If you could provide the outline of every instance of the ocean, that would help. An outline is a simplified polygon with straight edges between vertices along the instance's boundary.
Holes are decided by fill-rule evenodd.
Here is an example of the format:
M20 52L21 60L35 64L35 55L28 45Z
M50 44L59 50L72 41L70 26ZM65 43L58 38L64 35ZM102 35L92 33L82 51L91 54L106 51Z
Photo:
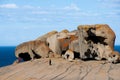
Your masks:
M11 65L16 59L14 52L15 52L15 46L0 46L0 67L7 66L7 65Z
M1 67L5 66L10 65L16 60L15 53L15 46L0 46L0 67ZM119 52L120 52L120 45L116 45L118 46L115 46L115 50Z

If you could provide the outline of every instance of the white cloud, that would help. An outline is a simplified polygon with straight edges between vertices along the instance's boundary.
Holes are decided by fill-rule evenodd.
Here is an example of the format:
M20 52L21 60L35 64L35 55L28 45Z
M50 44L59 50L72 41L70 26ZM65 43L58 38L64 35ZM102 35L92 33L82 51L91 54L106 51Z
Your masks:
M76 4L72 4L63 8L66 10L72 10L79 11L80 10L78 6Z
M17 8L19 7L15 4L2 4L4 5L0 5L0 8Z

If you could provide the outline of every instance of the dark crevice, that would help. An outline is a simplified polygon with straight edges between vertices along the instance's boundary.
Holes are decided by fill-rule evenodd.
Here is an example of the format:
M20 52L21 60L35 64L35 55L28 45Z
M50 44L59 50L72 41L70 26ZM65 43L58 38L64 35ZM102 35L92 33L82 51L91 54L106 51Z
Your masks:
M34 55L34 58L37 59L41 58L41 56L37 54L33 49L32 51Z
M97 53L94 51L92 54L92 55L95 60L95 57L98 57Z
M64 55L66 51L67 50L63 50L61 55Z
M106 58L102 58L101 60L108 60Z
M86 53L85 51L85 56L87 56L87 60L96 60L94 59L99 56L97 54L94 50L93 54L90 49L87 49Z
M93 28L91 28L87 31L88 37L85 37L86 42L87 41L91 41L96 44L99 43L105 45L109 45L105 42L104 42L106 38L105 37L97 36L90 30L96 30Z
M95 60L95 56L96 58L98 56L96 52L94 52L92 53L90 49L87 49L86 53L85 51L85 56L87 56L87 58L81 60L87 61L91 60Z
M50 45L48 42L47 44L48 48Z
M67 54L66 57L67 55L67 59L68 59L70 55Z
M106 38L99 36L90 36L84 39L87 41L91 41L96 44L99 43L104 45L108 45L106 44L108 43L104 42Z
M25 61L27 61L31 60L31 58L28 52L24 52L26 53L20 53L19 56L21 58Z
M86 53L85 51L85 56L87 56L87 58L92 58L92 55L89 53L91 53L90 49L87 49Z
M75 52L74 50L74 60L76 58L80 59L80 53L79 52Z

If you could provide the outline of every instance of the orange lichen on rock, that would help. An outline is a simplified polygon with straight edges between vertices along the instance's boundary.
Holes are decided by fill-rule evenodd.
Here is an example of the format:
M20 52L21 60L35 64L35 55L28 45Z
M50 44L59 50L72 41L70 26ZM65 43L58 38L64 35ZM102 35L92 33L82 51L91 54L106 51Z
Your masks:
M30 54L30 57L31 55L33 59L36 54L39 55L44 56L48 55L46 54L50 54L51 57L54 56L58 55L60 56L64 54L65 54L66 51L70 49L75 53L77 53L78 58L80 56L81 59L93 59L102 60L102 58L108 59L109 54L112 54L112 51L114 51L114 46L115 38L116 38L115 34L111 28L106 24L96 24L94 25L82 25L78 26L77 30L69 31L66 29L62 30L61 32L53 31L49 32L46 34L40 37L33 41L26 42L21 44L16 47L16 53L15 51L16 57L18 57L20 53L24 53L26 55ZM113 57L112 58L116 59L113 61L118 60ZM54 54L51 54L49 53L53 53ZM46 55L44 55L45 53Z

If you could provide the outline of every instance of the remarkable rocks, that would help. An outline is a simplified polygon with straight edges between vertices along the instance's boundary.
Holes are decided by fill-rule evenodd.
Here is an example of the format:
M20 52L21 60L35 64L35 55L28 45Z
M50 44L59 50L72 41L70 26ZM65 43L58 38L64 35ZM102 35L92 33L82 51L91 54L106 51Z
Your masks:
M117 55L115 51L114 53L114 46L115 38L116 38L115 34L109 26L105 24L99 24L95 25L82 25L78 26L78 30L74 30L70 32L71 31L66 30L66 29L60 32L54 31L49 32L41 37L37 38L36 40L23 43L17 46L16 51L15 53L17 58L23 58L24 61L27 61L36 58L40 58L42 57L47 58L52 57L56 57L56 58L64 56L64 58L69 60L70 61L71 61L77 58L83 60L92 60L90 59L99 60L104 60L102 59L109 61L107 62L115 63L119 62L120 59L119 58L120 55ZM116 55L114 58L114 54Z

